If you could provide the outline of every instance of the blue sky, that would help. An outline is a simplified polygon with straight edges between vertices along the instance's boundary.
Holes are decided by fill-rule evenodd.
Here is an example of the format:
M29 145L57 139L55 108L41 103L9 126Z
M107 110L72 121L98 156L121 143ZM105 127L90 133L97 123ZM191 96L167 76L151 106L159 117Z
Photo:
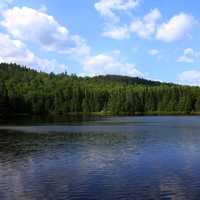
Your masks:
M142 77L157 80L188 84L200 85L200 4L198 0L185 1L181 0L86 0L61 0L57 1L49 0L0 0L0 46L1 50L0 55L0 62L14 62L28 66L37 70L59 73L65 71L83 76L90 76L102 74L116 74Z

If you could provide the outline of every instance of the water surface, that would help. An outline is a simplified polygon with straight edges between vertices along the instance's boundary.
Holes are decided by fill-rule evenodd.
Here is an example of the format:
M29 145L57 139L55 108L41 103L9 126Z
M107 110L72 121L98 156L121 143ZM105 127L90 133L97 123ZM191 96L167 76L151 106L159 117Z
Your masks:
M0 199L3 200L53 200L57 199L62 200L111 200L178 199L199 199L200 193L200 117L105 117L101 118L91 117L51 119L10 120L1 121L0 130Z

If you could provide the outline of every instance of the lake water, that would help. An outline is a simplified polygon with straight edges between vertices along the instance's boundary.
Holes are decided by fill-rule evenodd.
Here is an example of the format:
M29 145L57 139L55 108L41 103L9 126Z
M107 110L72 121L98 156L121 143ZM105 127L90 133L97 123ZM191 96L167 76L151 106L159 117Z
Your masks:
M28 120L22 119L5 121L1 121L0 130L0 200L117 200L150 200L157 199L200 200L200 117L90 117L52 119L34 119Z

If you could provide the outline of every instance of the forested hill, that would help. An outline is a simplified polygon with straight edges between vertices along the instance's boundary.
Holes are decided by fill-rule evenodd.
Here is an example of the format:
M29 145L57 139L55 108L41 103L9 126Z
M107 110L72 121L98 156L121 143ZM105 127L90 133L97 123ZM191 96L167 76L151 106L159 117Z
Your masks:
M200 87L195 87L183 86L172 84L124 76L109 75L105 76L87 77L78 77L75 75L68 75L65 73L56 75L52 73L50 74L39 72L14 64L1 64L0 65L0 115L13 114L21 114L25 113L30 114L57 114L80 113L98 113L121 114L128 114L132 115L139 114L196 114L200 113Z
M63 73L55 76L62 78L71 78L75 79L84 80L88 82L96 83L111 84L119 84L128 85L133 84L131 85L136 85L141 84L139 85L157 86L163 84L169 84L167 83L160 83L162 82L148 80L136 77L123 76L115 75L108 75L102 76L88 77L84 78L82 77L78 77L75 75L68 76L66 73ZM47 76L51 76L52 77L56 75L52 73L50 74L40 72L40 73L34 70L14 64L9 64L1 63L0 66L0 72L1 78L5 79L3 80L10 79L12 75L14 79L17 77L21 79L28 78L34 78L39 75Z
M136 85L136 84L152 86L157 86L163 84L169 84L167 83L160 83L162 82L148 80L136 77L123 76L115 75L108 75L104 76L97 76L90 79L93 79L97 81L103 81L105 83L119 83L128 85L129 84Z

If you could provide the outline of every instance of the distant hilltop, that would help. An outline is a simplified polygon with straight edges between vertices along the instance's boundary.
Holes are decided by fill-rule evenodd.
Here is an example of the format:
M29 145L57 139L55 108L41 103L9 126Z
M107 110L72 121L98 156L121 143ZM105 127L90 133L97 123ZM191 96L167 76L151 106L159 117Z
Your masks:
M96 76L91 79L93 79L105 81L110 82L116 82L124 84L139 84L153 86L157 86L163 84L170 84L168 83L164 83L162 82L149 80L137 77L124 76L118 75L99 75L101 76Z

